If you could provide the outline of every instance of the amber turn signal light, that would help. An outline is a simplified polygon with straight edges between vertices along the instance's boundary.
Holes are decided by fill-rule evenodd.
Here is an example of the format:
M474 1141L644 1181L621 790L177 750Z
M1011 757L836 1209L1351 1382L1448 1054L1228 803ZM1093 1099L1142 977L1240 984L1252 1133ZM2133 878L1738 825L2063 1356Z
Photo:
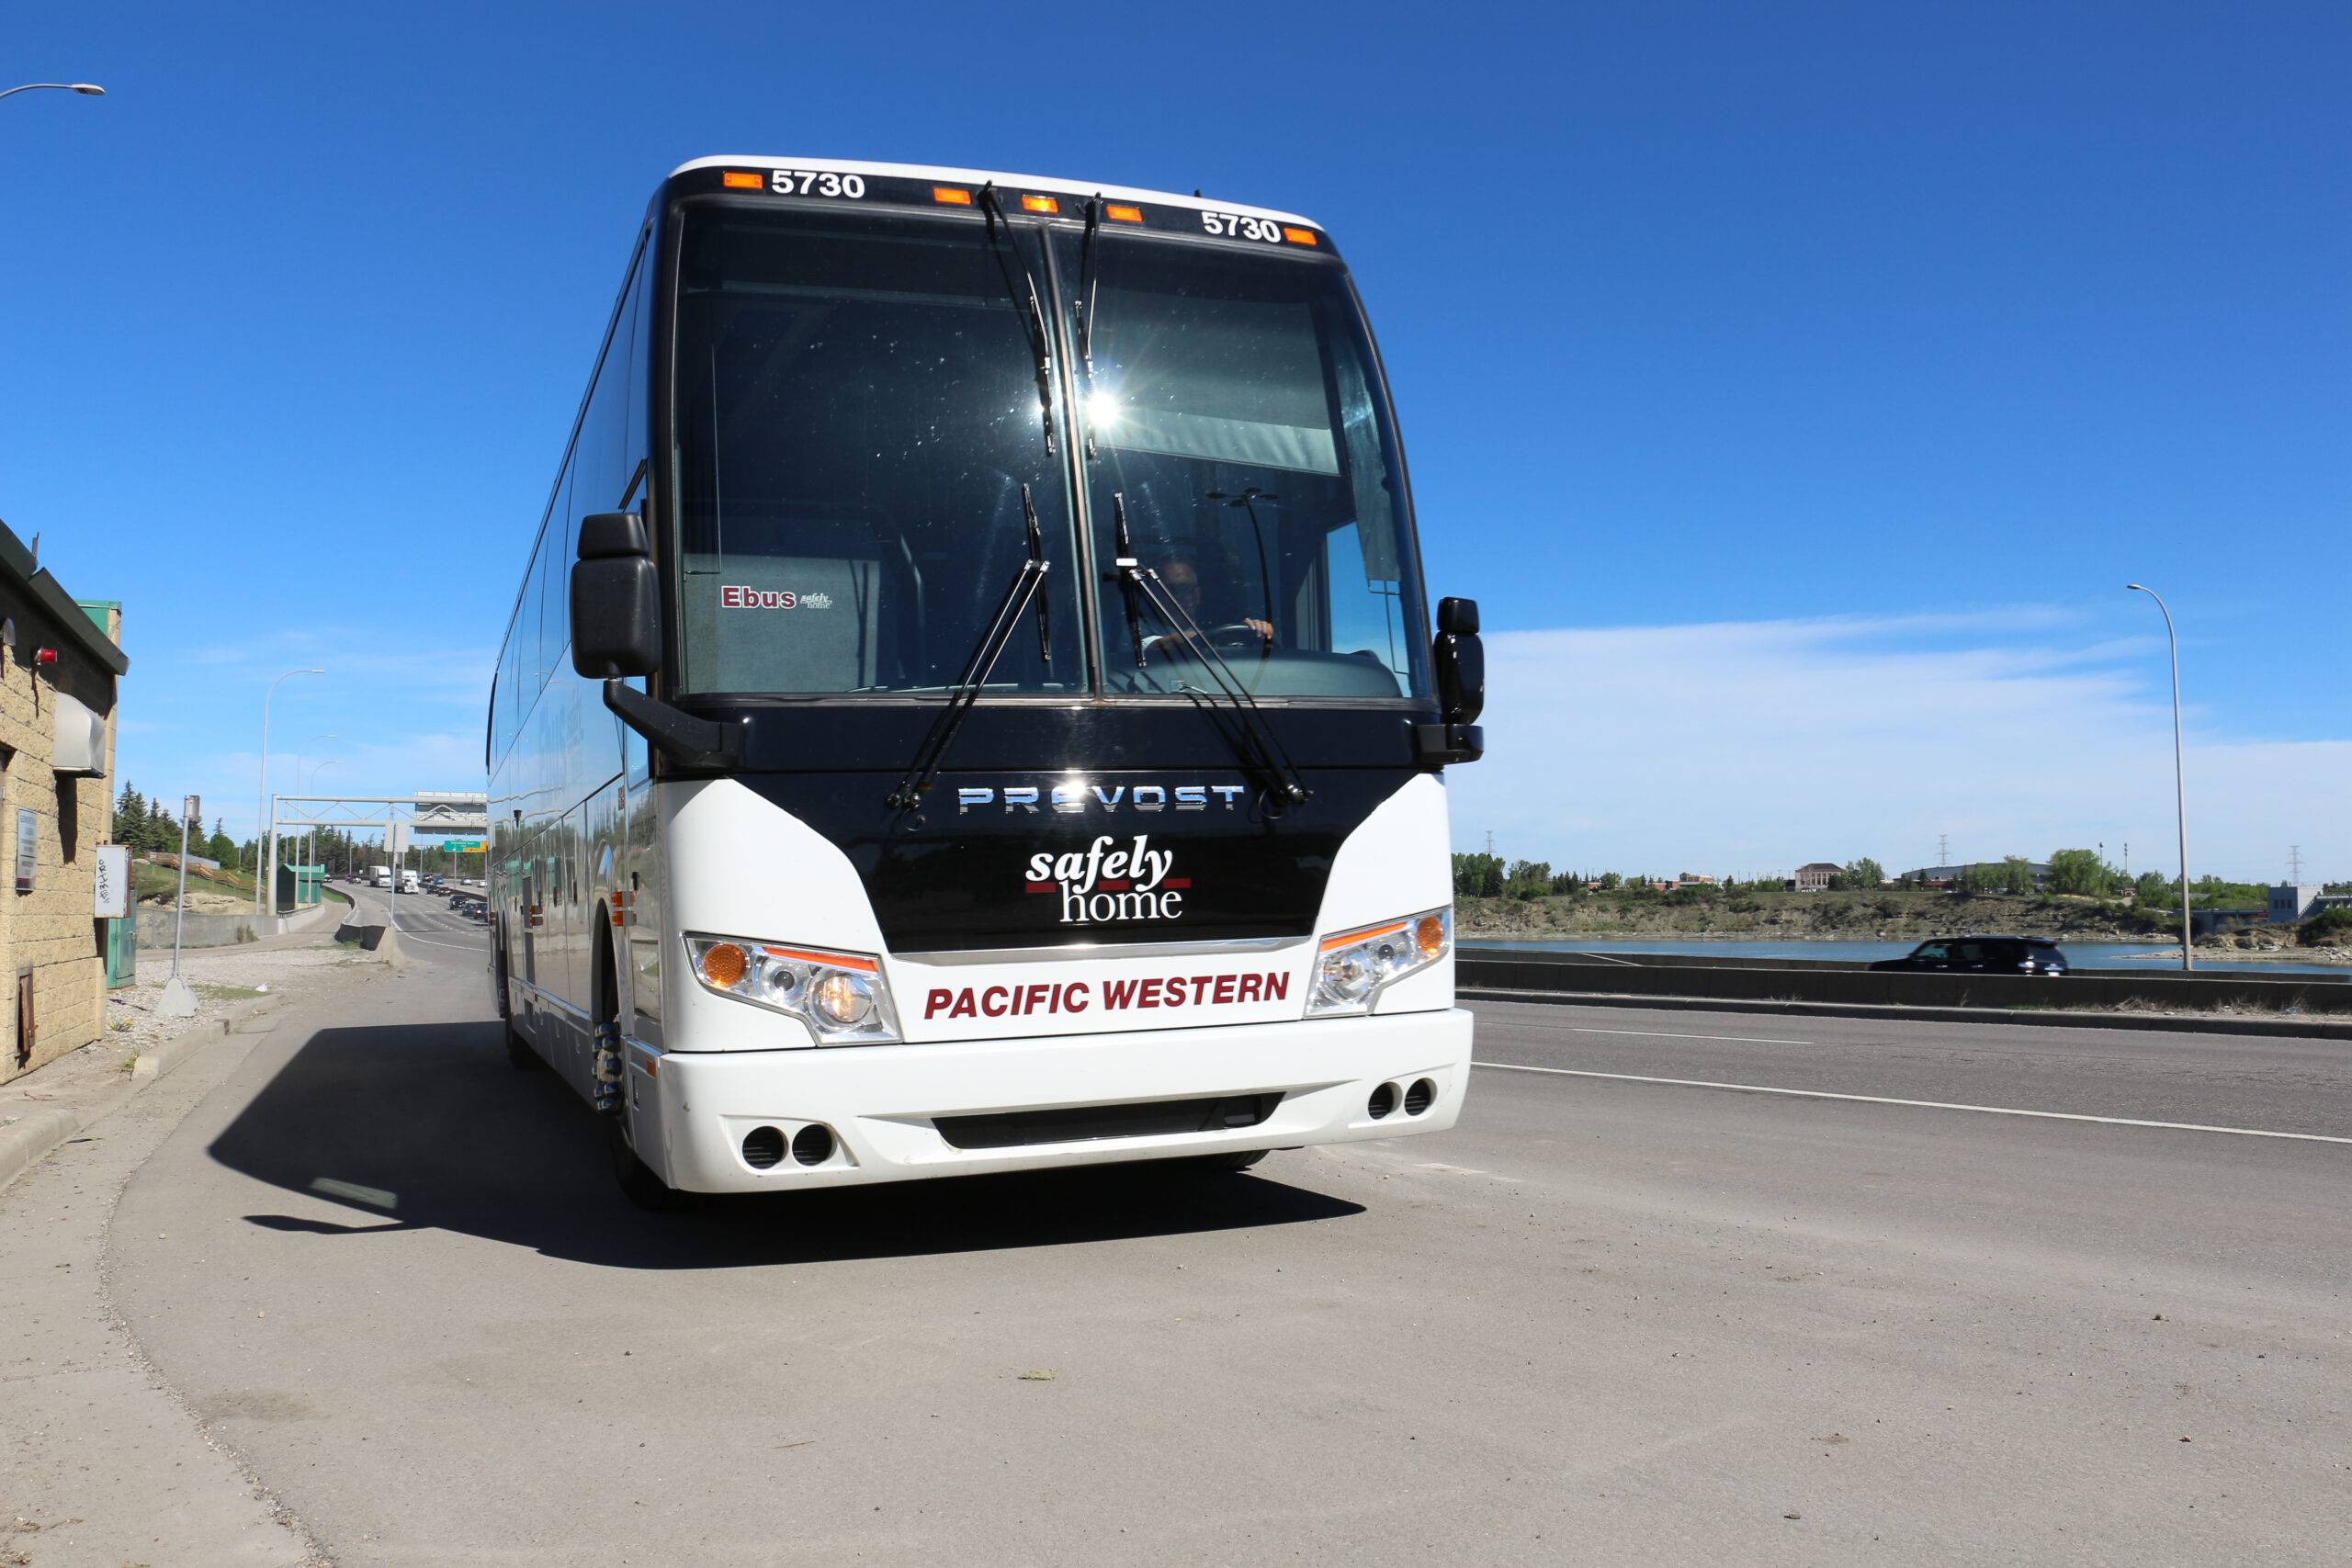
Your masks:
M1284 226L1282 231L1284 239L1290 243L1312 246L1317 244L1317 238L1313 231L1295 227Z
M1145 219L1140 208L1130 205L1110 204L1105 207L1105 216L1114 220L1141 223Z
M709 949L702 957L701 965L704 978L712 986L721 988L732 987L741 980L746 971L746 956L741 949L732 943L722 943Z
M932 194L935 203L966 206L972 206L973 196L970 190L954 187L933 187Z
M723 174L722 182L724 187L733 189L763 189L766 183L763 176L757 173L729 171Z
M1424 915L1416 922L1414 933L1416 945L1423 959L1434 959L1443 953L1445 946L1445 933L1443 922L1437 915Z
M1055 214L1058 212L1058 203L1057 198L1049 196L1023 195L1020 200L1023 210L1044 214Z

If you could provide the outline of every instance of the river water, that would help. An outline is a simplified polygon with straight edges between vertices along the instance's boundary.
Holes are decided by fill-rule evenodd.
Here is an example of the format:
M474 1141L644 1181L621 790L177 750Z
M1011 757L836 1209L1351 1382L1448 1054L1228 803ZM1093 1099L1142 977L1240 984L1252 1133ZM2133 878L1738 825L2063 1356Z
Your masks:
M1868 962L1905 956L1918 944L1913 942L1762 941L1684 941L1634 939L1584 939L1560 940L1464 938L1458 945L1466 952L1507 950L1707 955L1735 962L1738 957L1860 961ZM2061 945L2072 966L2082 969L2177 969L2177 960L2149 956L2157 947L2150 942L2064 942ZM2199 972L2214 974L2284 972L2352 979L2343 966L2270 959L2211 963L2200 958Z

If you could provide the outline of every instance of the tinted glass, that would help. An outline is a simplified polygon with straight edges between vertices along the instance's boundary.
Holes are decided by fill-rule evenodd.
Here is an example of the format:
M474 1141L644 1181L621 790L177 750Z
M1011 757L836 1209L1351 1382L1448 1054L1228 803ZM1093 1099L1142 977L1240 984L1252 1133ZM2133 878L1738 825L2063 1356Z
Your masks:
M1020 627L995 670L989 690L1046 692L1083 689L1070 513L1063 468L1046 446L1032 347L1016 304L1043 266L1031 231L1000 254L978 220L698 208L688 212L682 243L674 389L681 531L682 690L826 693L937 690L957 679L1027 554L1023 488L1043 528L1052 641L1048 666L1033 621Z
M1093 439L1088 482L1096 548L1106 568L1115 558L1114 513L1123 502L1136 552L1244 683L1261 694L1394 697L1426 692L1423 627L1398 449L1385 407L1376 363L1345 272L1336 265L1102 231L1090 258L1079 234L1059 234L1057 264L1074 310L1091 298L1091 373L1076 366L1084 431ZM1141 605L1132 622L1125 592L1107 581L1101 589L1106 682L1113 691L1166 692L1205 683L1197 644Z
M1914 960L1944 962L1949 955L1945 944L1932 942L1920 945L1911 956Z

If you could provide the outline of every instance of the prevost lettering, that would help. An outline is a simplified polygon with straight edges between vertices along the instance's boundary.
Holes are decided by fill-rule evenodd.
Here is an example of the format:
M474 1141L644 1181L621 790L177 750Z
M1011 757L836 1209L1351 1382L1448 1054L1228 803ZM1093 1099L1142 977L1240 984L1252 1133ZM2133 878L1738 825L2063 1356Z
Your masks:
M1179 811L1207 810L1215 795L1226 810L1235 810L1235 798L1246 792L1246 786L1227 784L1163 786L1155 784L1106 786L1080 784L1046 786L964 787L956 789L959 815L1000 801L1005 814L1018 810L1035 815L1043 805L1058 814L1074 815L1091 809L1089 797L1105 812L1126 808L1146 812L1159 812L1172 807Z
M1290 976L1286 973L1255 972L1103 981L1100 1005L1102 1011L1240 1005L1286 1000ZM1035 983L1025 986L930 989L923 1017L929 1021L944 1011L950 1019L983 1016L992 1018L1083 1012L1094 1005L1091 983L1082 981L1060 984Z

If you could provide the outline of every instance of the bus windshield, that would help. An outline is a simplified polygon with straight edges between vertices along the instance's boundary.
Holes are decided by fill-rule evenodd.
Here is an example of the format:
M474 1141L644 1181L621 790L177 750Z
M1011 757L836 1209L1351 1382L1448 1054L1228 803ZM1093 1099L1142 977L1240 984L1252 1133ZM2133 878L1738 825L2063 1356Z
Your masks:
M1426 693L1418 588L1400 463L1372 348L1346 275L1337 264L1102 231L1090 248L1080 235L1061 235L1060 270L1079 311L1089 310L1091 371L1078 367L1083 432L1093 441L1088 494L1097 552L1106 564L1117 557L1114 531L1123 512L1133 548L1227 668L1258 694L1392 698ZM1202 687L1205 675L1193 628L1173 629L1146 612L1131 615L1124 591L1105 575L1102 604L1105 684L1114 691L1154 692Z
M1364 700L1424 697L1430 687L1403 471L1373 350L1344 269L1332 260L1134 233L1056 229L1049 259L1038 226L941 216L695 206L684 218L673 373L682 692L827 694L941 691L957 680L1027 554L1032 511L1052 565L1042 592L1051 656L1027 626L1012 637L986 685L990 694L1088 692L1090 658L1109 696L1199 694L1227 672L1258 696ZM1052 404L1041 405L1031 289L1055 325ZM1123 515L1136 558L1158 578L1156 593L1132 592L1114 569ZM1098 646L1084 648L1079 598L1091 564ZM1082 468L1091 550L1080 552L1070 475Z
M1028 276L1037 270L1034 235L998 231L1001 260L980 223L847 212L771 214L720 208L690 210L682 243L674 376L684 692L813 694L936 690L955 682L1028 551L1024 507L1034 507L1044 531L1051 660L1027 628L1005 649L989 687L1038 693L1085 690L1066 470L1046 446L1032 347L1023 321Z

